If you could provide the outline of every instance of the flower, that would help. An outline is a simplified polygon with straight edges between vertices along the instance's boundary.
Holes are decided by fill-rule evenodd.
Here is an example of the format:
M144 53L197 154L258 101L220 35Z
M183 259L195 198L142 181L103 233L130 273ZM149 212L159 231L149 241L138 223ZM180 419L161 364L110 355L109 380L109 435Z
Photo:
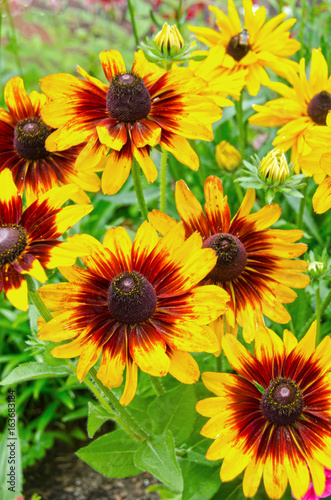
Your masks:
M286 157L283 151L276 148L268 153L261 161L257 154L252 158L250 162L243 160L242 176L237 178L235 182L239 182L242 187L252 189L261 190L265 190L265 202L268 204L272 202L274 197L278 191L290 196L303 197L302 193L298 189L304 187L306 175L302 174L294 175L294 163L288 165Z
M199 92L199 95L204 95L209 98L212 98L217 105L222 107L229 106L234 106L234 102L226 98L230 96L239 101L242 90L246 83L246 77L248 73L248 69L240 69L233 71L223 66L223 64L226 54L225 48L216 46L209 50L205 59L201 61L189 60L189 67L196 76L205 80L207 86Z
M269 86L270 79L264 67L269 67L277 74L286 77L289 70L296 70L298 64L285 58L291 56L299 50L300 46L299 42L291 38L288 31L296 21L296 19L289 19L283 22L286 17L285 13L279 14L264 24L266 17L265 7L261 7L256 10L253 9L253 2L249 0L243 0L243 6L245 14L244 27L242 25L233 0L228 0L228 17L217 7L209 6L210 11L215 14L219 31L209 28L191 26L187 27L196 34L198 40L210 47L225 48L226 54L222 65L234 72L248 69L246 80L247 90L252 95L257 95L261 84Z
M89 169L84 172L78 172L74 167L76 159L81 148L76 146L65 150L60 153L45 151L45 141L52 131L42 120L40 114L41 109L47 100L46 96L35 91L28 95L25 89L23 80L19 77L14 77L5 85L4 98L10 112L0 108L0 171L8 168L12 171L15 182L21 194L25 186L27 200L29 204L42 194L58 184L63 185L73 183L88 191L98 191L101 184L96 173ZM85 203L91 200L83 193L77 191L75 201Z
M325 212L331 208L331 120L329 126L317 126L313 127L304 134L304 139L307 146L308 153L299 157L298 162L302 170L309 176L313 175L315 182L319 185L313 197L313 207L315 211L320 214Z
M325 475L325 489L322 494L318 495L316 494L313 483L311 480L307 493L300 499L296 499L299 500L318 500L321 498L326 498L330 496L331 494L331 470L327 468L326 467L324 471Z
M284 330L283 341L272 331L264 335L257 333L255 344L255 357L249 353L237 339L230 335L224 335L223 349L232 367L238 374L205 372L202 376L205 386L217 396L199 401L196 408L199 413L210 418L201 431L202 436L215 439L205 457L210 460L224 459L221 467L220 476L222 481L230 481L244 470L243 489L245 497L253 497L256 493L263 475L264 486L269 497L273 499L281 498L289 482L293 495L297 498L303 497L308 490L310 477L319 496L325 489L324 467L331 467L331 391L330 380L331 356L331 340L328 335L315 349L316 321L299 343L290 331Z
M299 155L304 152L304 132L313 125L327 125L328 114L331 109L331 77L328 77L328 68L327 63L320 49L313 49L312 54L309 79L307 80L305 69L305 59L301 58L299 75L290 71L286 77L293 87L275 81L269 86L283 97L267 102L264 106L256 105L252 107L258 112L249 119L250 124L272 127L282 126L277 132L277 136L273 142L273 145L286 151L292 147L291 160L295 161Z
M165 22L162 28L162 30L157 33L154 38L154 41L161 51L168 53L172 50L175 54L183 48L185 42L176 25L170 26Z
M198 230L204 241L203 246L213 248L218 256L217 264L207 277L208 282L216 283L227 291L231 298L225 313L227 331L236 334L238 323L243 329L243 335L246 342L252 341L258 329L265 330L263 315L278 323L288 323L290 316L282 304L293 302L297 295L290 287L303 288L309 284L309 277L300 273L308 268L307 262L291 260L305 253L307 246L303 244L293 244L304 234L299 230L273 230L267 229L278 220L281 214L281 208L276 204L267 205L254 214L250 214L255 200L255 190L248 190L239 210L232 220L226 197L223 197L223 187L220 179L215 176L209 176L206 180L204 188L206 201L205 206L205 215L200 204L183 180L178 181L176 187L176 204L179 215L184 224L187 237ZM153 210L149 215L149 219L153 225L161 234L165 234L176 222L170 217L157 210ZM223 321L221 317L213 325L220 341L223 335Z
M141 50L137 53L131 71L127 71L121 54L116 49L100 53L100 60L109 83L105 84L95 78L88 75L83 69L78 67L78 71L87 81L65 74L50 75L41 79L41 88L54 101L46 105L42 111L43 119L51 126L62 128L47 138L47 148L52 151L88 141L78 158L76 165L79 170L97 165L107 154L110 147L112 151L106 159L102 179L103 193L114 194L122 187L130 172L133 157L137 160L149 182L154 182L157 176L157 170L149 155L150 148L158 144L171 153L180 161L194 170L198 169L199 163L198 157L189 144L186 138L212 141L213 135L210 124L220 118L222 112L211 100L197 94L207 85L204 81L194 77L188 68L176 68L167 72L146 60Z
M286 157L283 151L279 149L275 148L269 152L262 160L259 167L260 174L262 175L265 180L270 179L272 183L277 182L283 183L290 175L290 173Z
M61 207L65 202L79 191L78 185L68 185L61 187L55 187L46 193L40 196L23 212L22 207L22 199L14 182L10 169L5 169L0 174L0 293L3 289L9 301L18 309L27 310L28 304L27 282L24 278L25 273L42 282L48 281L44 269L52 269L60 265L72 265L78 256L85 251L84 247L78 245L74 242L62 242L57 240L66 230L75 224L85 215L92 211L93 207L88 205L81 205Z
M125 405L131 401L136 392L138 367L143 371L153 376L164 376L169 372L182 383L191 384L199 379L199 367L189 352L213 352L217 346L217 340L213 331L206 325L224 312L228 295L214 285L203 287L196 286L212 269L216 261L215 253L210 249L201 249L202 239L197 233L186 241L183 225L179 223L161 240L149 223L144 222L138 230L133 244L124 228L109 229L105 236L103 245L88 235L77 236L90 250L90 255L82 258L87 270L75 267L60 269L69 282L42 286L39 292L46 305L54 312L54 319L40 328L39 338L56 341L75 339L71 342L57 347L51 351L55 357L66 358L80 356L77 368L77 378L82 381L90 368L96 363L102 352L102 357L97 376L105 386L112 388L120 386L123 380L123 372L126 367L126 383L120 402Z
M216 153L215 155L218 166L223 170L231 172L237 169L237 167L241 164L242 158L238 150L227 141L223 140L216 147Z

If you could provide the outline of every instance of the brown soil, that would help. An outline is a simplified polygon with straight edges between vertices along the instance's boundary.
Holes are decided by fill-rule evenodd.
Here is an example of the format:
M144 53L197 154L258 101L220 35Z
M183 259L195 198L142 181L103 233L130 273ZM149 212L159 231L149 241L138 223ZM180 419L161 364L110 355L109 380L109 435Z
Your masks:
M147 493L146 488L157 481L150 473L143 473L137 476L121 479L111 479L101 475L77 457L72 449L58 441L55 446L47 452L46 457L33 466L25 470L24 499L30 500L33 493L39 494L45 500L159 500L159 495L155 493Z

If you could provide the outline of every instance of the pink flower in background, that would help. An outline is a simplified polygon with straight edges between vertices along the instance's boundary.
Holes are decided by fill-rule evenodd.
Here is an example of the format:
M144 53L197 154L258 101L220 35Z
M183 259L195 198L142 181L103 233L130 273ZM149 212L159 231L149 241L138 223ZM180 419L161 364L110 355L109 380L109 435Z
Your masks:
M300 500L318 500L321 498L326 498L331 495L331 470L326 468L325 469L325 476L326 480L325 489L322 495L318 496L315 492L313 485L312 481L307 492ZM295 498L293 495L292 493L293 498Z

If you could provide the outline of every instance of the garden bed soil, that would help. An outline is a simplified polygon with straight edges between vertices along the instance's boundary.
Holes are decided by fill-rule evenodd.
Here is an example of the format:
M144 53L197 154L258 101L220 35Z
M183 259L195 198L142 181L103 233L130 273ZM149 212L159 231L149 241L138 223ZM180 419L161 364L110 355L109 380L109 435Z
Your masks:
M151 474L146 473L123 479L112 479L101 475L77 457L71 447L57 441L55 446L49 450L44 458L33 466L28 468L24 472L25 483L23 488L25 500L30 500L33 493L39 494L43 500L159 500L159 493L147 493L146 488L157 481Z

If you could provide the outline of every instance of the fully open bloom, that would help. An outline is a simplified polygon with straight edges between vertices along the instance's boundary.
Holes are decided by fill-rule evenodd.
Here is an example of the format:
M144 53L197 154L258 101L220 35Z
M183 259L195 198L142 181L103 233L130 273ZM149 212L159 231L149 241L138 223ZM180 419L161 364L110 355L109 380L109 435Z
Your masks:
M285 330L283 341L271 330L266 334L257 333L255 345L255 357L249 353L237 339L227 334L223 340L223 349L232 367L238 374L205 372L202 376L205 386L217 396L197 402L197 411L210 419L202 429L201 435L215 440L207 452L206 459L215 460L224 458L220 473L221 481L230 481L244 470L243 489L245 496L252 497L256 494L263 474L264 485L268 496L273 499L281 498L289 482L294 496L299 499L308 491L310 477L318 495L325 491L325 478L324 467L331 468L331 380L329 371L331 367L331 340L328 335L315 349L316 333L316 324L314 324L299 343L291 331Z
M331 118L328 126L317 126L313 127L304 134L304 139L310 152L298 158L298 162L303 171L308 175L313 175L315 182L319 185L313 197L313 207L316 213L323 213L331 208Z
M48 152L45 148L45 141L52 131L42 120L40 114L41 109L47 100L46 96L35 91L28 95L25 89L23 80L19 77L14 77L5 85L4 96L9 112L0 108L0 171L6 168L11 169L16 185L21 193L25 187L28 204L32 202L41 194L58 185L77 184L84 190L91 191L98 191L100 186L99 178L93 171L88 169L84 172L78 172L74 166L81 147L75 146L60 152ZM86 203L90 199L82 192L76 192L75 201Z
M311 480L307 493L300 499L296 499L299 500L318 500L321 498L326 498L330 497L331 493L331 470L327 468L325 468L325 488L323 492L317 496L314 486L313 482Z
M273 127L282 127L277 131L277 135L272 144L286 151L292 147L291 158L293 162L298 156L304 152L304 134L309 127L316 125L327 125L328 115L331 108L331 79L328 75L328 68L327 63L320 49L313 49L312 54L309 79L307 79L305 68L305 59L301 58L299 75L294 72L289 72L286 76L292 87L279 82L274 82L268 86L278 93L283 97L267 102L264 106L256 105L252 107L258 112L248 120L252 124Z
M286 13L279 14L265 24L266 14L265 6L253 11L253 2L249 0L243 0L243 6L245 13L245 21L243 27L233 0L228 0L228 17L219 9L213 5L208 8L215 14L219 31L209 28L190 26L190 30L195 33L198 39L209 47L218 46L222 51L222 59L224 48L226 53L222 65L234 72L247 70L246 83L248 92L252 95L257 95L261 84L269 86L270 79L264 67L269 67L277 74L286 77L289 70L297 70L297 63L286 58L297 52L300 47L300 42L290 38L289 30L297 20L291 19L284 21Z
M227 331L236 333L238 323L243 329L244 339L248 342L254 339L256 331L264 328L263 314L278 323L288 323L290 316L282 304L293 302L297 295L290 287L302 288L308 285L309 277L300 273L308 268L307 262L291 260L306 252L307 245L293 243L303 235L301 230L273 230L267 229L278 220L281 214L281 208L276 204L269 204L254 214L250 214L255 200L255 190L248 191L239 210L232 220L227 200L223 195L223 188L220 179L211 175L206 180L204 189L206 198L205 213L197 199L182 180L176 183L176 203L178 212L185 228L187 237L196 231L200 233L204 241L203 246L213 248L216 252L218 257L216 265L207 277L208 281L217 284L228 292L231 298L225 314ZM165 234L176 222L170 217L157 210L153 210L149 215L150 221L161 234ZM220 341L223 334L222 317L213 325Z
M74 242L62 242L57 239L69 228L75 224L94 207L87 205L77 205L60 208L66 201L78 192L79 188L74 185L68 185L61 187L56 187L44 194L39 196L23 213L22 208L22 200L9 169L5 169L0 174L0 291L4 290L8 299L16 308L24 310L28 309L28 301L27 284L23 274L28 274L42 282L48 281L44 269L52 269L60 265L72 265L81 251L86 249Z
M40 338L57 342L69 339L74 341L54 348L52 354L57 357L66 358L80 356L77 368L77 378L82 381L90 368L96 363L102 352L102 359L97 375L104 385L111 388L120 386L123 380L123 372L126 367L126 381L121 403L128 404L136 393L138 368L154 376L163 376L169 373L183 383L195 383L199 377L199 367L189 352L213 352L217 347L217 340L211 328L204 326L224 312L228 294L214 285L200 287L196 286L214 267L216 260L214 250L201 248L202 240L198 233L185 241L185 232L182 224L178 224L164 237L160 239L150 223L144 222L138 230L133 244L124 228L112 228L106 233L103 245L90 236L82 235L76 237L90 248L90 256L82 257L87 269L76 267L60 269L69 282L44 286L38 291L48 307L54 311L54 319L43 326L38 334Z
M189 144L186 138L212 141L213 135L210 125L221 117L221 110L212 100L197 94L208 85L201 79L195 77L188 68L177 68L167 72L146 60L141 50L137 53L131 70L127 71L121 54L115 50L101 52L100 58L108 83L107 85L86 73L83 69L78 67L78 71L87 81L65 74L54 74L41 79L41 88L54 102L48 104L43 108L42 115L45 122L54 127L62 127L47 139L47 148L51 151L60 150L87 141L75 165L80 171L96 165L105 157L104 171L102 177L102 188L104 193L114 194L122 187L130 172L133 157L137 160L149 182L154 182L157 176L157 170L149 155L150 147L158 145L169 151L181 162L196 170L199 165L198 157ZM111 147L112 152L105 158Z

